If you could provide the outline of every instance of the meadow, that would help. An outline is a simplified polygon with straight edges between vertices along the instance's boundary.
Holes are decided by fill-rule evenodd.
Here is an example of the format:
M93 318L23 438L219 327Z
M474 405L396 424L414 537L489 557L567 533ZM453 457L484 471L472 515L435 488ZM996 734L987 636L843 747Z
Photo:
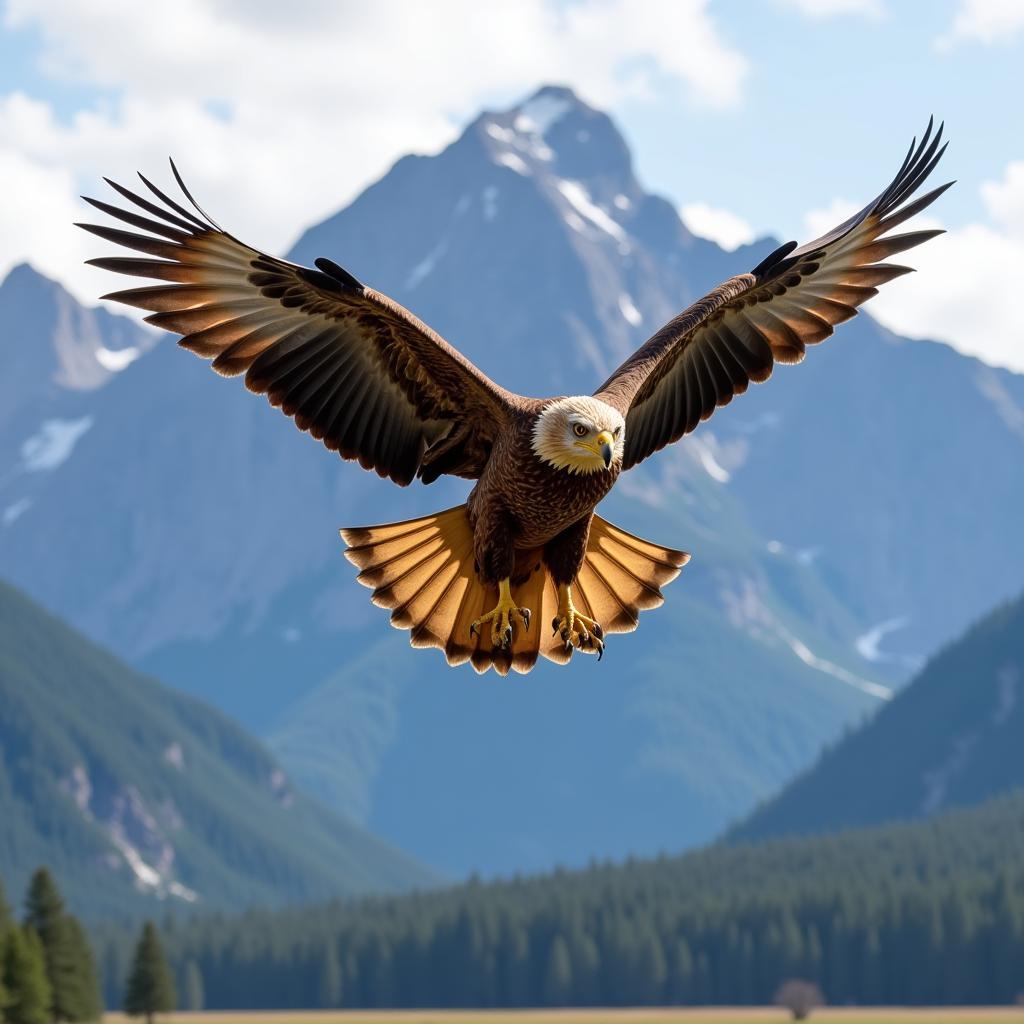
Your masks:
M232 1012L177 1013L160 1019L168 1024L341 1024L505 1024L767 1024L772 1021L779 1024L792 1019L788 1011L773 1007L619 1008L618 1009L585 1008L581 1009L503 1010L395 1010ZM1001 1024L1024 1024L1024 1007L835 1007L816 1010L808 1020L838 1024ZM119 1013L109 1013L104 1016L104 1024L129 1024L129 1019Z

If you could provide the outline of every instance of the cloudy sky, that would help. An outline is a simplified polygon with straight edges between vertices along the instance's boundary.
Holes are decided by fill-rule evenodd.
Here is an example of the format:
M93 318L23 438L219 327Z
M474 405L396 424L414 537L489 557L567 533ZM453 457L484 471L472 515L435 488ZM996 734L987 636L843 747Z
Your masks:
M565 83L614 116L633 150L642 183L672 199L691 228L731 247L759 235L805 239L843 218L884 186L931 112L944 119L952 142L939 175L959 180L931 219L949 233L913 254L919 274L890 284L870 309L900 333L939 338L994 363L1024 371L1024 332L1015 305L1024 267L1024 0L525 0L350 3L321 0L177 0L172 4L141 4L132 0L0 0L0 273L25 258L90 302L106 285L81 263L90 245L70 224L83 215L78 192L96 192L99 175L129 177L137 168L160 176L173 153L209 210L252 243L280 253L310 224L341 207L406 151L435 152L482 108L505 108L546 82Z

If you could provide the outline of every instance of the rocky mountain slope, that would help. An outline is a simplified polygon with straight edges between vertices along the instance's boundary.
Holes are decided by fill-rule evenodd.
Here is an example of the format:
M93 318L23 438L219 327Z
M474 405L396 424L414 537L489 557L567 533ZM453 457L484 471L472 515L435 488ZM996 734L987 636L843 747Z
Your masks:
M734 831L735 839L748 839L783 834L828 831L930 815L945 808L975 804L1024 784L1024 607L1024 596L1002 605L937 654L911 683L867 724L828 750L811 770L803 774Z
M439 876L297 792L273 756L219 712L137 673L57 621L12 588L0 582L0 859L0 876L10 892L22 891L31 872L42 863L53 868L73 909L92 918L155 913L160 902L187 908L240 910L252 904L282 904L374 891L393 891L436 883Z

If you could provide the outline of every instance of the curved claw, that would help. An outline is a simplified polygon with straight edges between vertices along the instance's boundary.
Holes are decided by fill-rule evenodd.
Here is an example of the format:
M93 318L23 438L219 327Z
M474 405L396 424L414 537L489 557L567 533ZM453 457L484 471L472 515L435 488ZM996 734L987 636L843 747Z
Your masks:
M493 647L508 650L512 643L515 620L517 616L521 619L525 629L529 627L530 613L528 609L518 607L512 598L509 581L507 579L499 581L499 598L496 606L472 622L469 627L470 637L483 636L482 628L485 623L490 623L490 639Z
M576 649L586 653L596 653L599 661L603 656L605 645L603 640L604 631L599 623L576 610L569 599L566 607L560 607L560 613L552 620L553 636L559 634L566 650Z

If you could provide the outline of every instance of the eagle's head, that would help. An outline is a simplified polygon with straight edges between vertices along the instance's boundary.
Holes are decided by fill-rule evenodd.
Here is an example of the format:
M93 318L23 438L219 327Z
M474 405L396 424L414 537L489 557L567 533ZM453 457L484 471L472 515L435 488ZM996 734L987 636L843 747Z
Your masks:
M614 466L619 466L623 457L625 422L621 414L610 406L592 397L579 396L558 399L545 407L538 416L533 429L532 450L544 461L555 467L573 473L588 474L608 470Z

